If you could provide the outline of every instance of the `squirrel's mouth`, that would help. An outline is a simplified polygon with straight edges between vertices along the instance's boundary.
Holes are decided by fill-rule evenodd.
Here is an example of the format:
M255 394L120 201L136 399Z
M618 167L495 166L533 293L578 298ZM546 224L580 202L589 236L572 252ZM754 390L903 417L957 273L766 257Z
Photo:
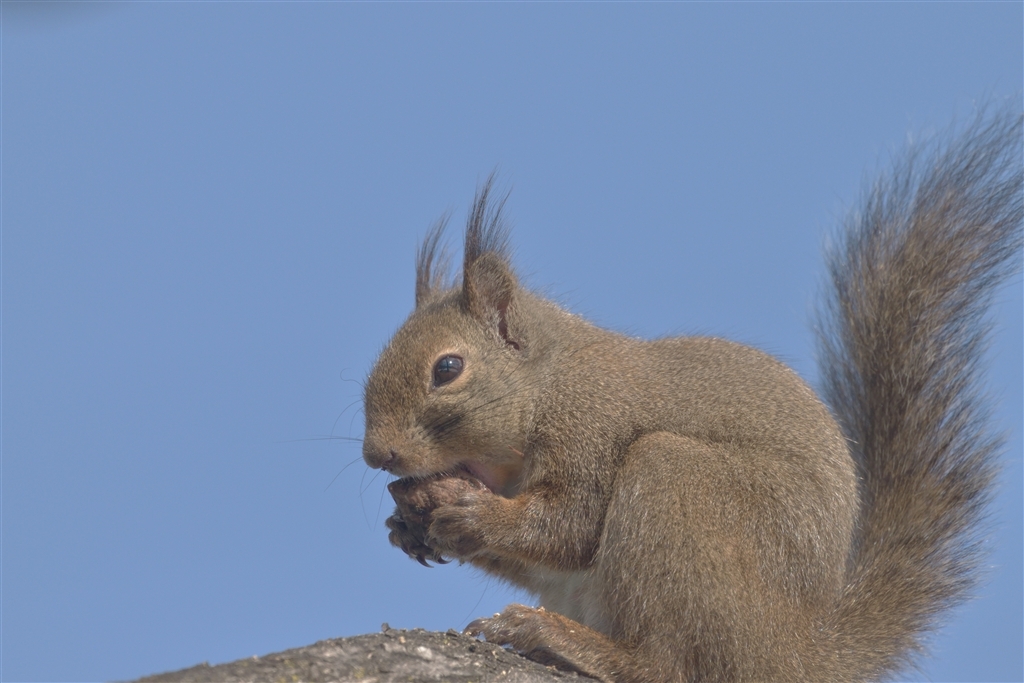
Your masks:
M466 460L459 464L458 468L466 472L487 487L492 493L506 497L514 497L522 486L522 477L524 468L522 456L509 459Z
M510 498L515 496L522 487L523 461L517 450L515 458L503 458L487 457L479 459L467 459L453 465L448 468L427 473L407 472L403 474L398 471L392 473L405 479L426 479L450 477L460 477L474 479L493 494Z
M475 480L495 494L500 485L498 477L489 469L477 463L468 462L458 464L452 467L423 474L415 473L399 476L399 481L411 481L435 479L442 479L450 477L457 477Z
M488 489L493 493L498 493L502 487L502 483L496 473L492 471L482 464L470 461L459 464L457 469L465 472L482 483Z

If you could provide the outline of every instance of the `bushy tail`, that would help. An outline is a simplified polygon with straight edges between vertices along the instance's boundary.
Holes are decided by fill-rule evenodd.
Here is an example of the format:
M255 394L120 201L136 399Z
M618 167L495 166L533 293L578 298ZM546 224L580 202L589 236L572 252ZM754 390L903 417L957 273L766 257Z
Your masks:
M989 331L984 316L995 287L1018 267L1022 240L1022 120L1016 111L992 116L981 115L958 138L911 151L867 195L860 213L851 217L829 264L834 291L822 319L821 360L825 396L844 428L862 472L862 506L858 542L845 595L825 628L827 648L837 679L876 680L903 667L921 647L921 637L936 625L938 615L965 598L975 581L980 554L979 529L991 491L1001 439L992 433L979 382L979 362Z

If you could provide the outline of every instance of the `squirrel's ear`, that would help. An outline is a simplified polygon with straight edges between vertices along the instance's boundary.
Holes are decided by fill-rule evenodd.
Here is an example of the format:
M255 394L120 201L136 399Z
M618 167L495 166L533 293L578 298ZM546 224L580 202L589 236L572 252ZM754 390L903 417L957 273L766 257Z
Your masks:
M510 308L514 308L514 301L518 283L511 266L509 251L509 230L501 212L508 194L493 206L489 206L487 201L495 178L493 173L477 194L467 223L463 275L463 303L469 313L481 321L496 321L500 335L507 344L518 348L520 344L511 337L508 323Z
M463 285L463 301L468 312L478 320L497 323L499 333L506 343L518 347L518 344L509 335L508 323L509 309L513 304L517 287L517 281L508 263L492 252L487 252L477 259L468 268L464 274Z
M418 309L437 292L445 289L449 279L450 255L441 241L449 219L447 213L435 223L428 232L417 252L416 273L415 304Z

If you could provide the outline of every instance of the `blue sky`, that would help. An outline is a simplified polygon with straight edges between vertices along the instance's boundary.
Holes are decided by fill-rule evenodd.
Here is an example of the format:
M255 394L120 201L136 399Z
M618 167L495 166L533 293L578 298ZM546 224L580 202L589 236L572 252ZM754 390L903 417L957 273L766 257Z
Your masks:
M509 188L518 271L529 285L604 326L642 336L706 332L750 343L776 354L814 383L812 315L823 274L821 246L867 180L908 140L969 118L978 102L1021 97L1024 11L1020 3L799 3L665 4L172 2L47 5L2 2L2 680L109 680L249 656L391 626L447 629L527 598L462 566L423 569L386 543L386 479L359 461L360 381L412 305L414 249L431 222L450 209L459 223L478 183L496 167ZM1022 680L1022 659L1022 296L1019 276L997 295L989 370L998 426L1010 436L1001 487L993 509L989 581L934 639L934 651L907 680Z

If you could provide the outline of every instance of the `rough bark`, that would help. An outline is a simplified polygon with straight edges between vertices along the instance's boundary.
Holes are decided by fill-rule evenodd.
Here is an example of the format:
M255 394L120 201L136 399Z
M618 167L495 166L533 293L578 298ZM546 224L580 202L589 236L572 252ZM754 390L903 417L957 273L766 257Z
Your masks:
M539 664L501 647L474 639L451 630L445 633L416 630L391 629L385 623L382 632L321 641L308 646L212 666L206 663L177 671L139 678L136 683L322 683L338 681L358 681L362 683L422 683L442 681L456 683L496 681L519 683L542 683L571 680L583 682L588 679Z

